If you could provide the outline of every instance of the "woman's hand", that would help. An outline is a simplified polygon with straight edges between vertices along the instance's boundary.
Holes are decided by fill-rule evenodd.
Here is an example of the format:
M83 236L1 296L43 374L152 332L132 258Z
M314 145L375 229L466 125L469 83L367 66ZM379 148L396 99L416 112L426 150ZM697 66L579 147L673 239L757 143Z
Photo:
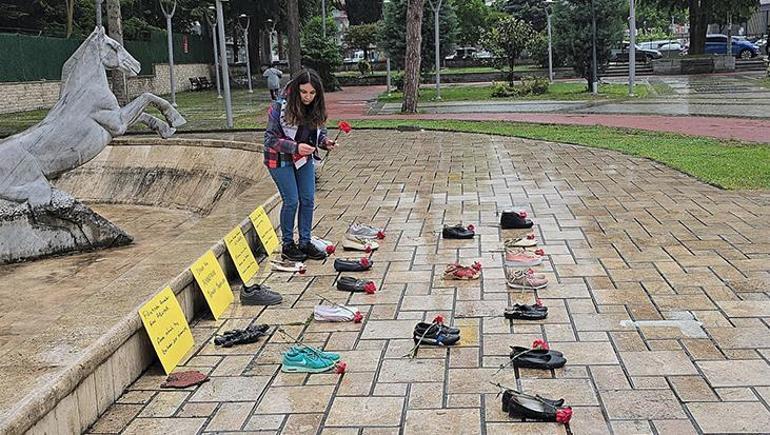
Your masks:
M337 145L336 141L326 138L324 141L324 143L328 151L329 150L330 151L335 149Z
M313 154L314 150L315 152L315 147L305 143L302 143L298 144L298 153L303 156L307 156Z

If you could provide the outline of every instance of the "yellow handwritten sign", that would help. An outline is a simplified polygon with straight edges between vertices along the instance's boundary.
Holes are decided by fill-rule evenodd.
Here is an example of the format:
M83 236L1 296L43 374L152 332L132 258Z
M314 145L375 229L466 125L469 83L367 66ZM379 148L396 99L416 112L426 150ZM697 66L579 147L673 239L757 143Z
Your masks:
M212 251L208 251L192 265L192 272L213 314L215 319L218 319L234 299L233 293L216 257Z
M170 287L167 287L139 309L139 314L154 348L167 375L171 372L194 345L194 339L181 307Z
M259 266L252 252L239 225L226 235L225 239L225 243L229 253L243 282L248 284L259 270Z
M261 205L251 213L249 217L256 230L260 240L269 256L281 245L279 241L272 224L263 207Z

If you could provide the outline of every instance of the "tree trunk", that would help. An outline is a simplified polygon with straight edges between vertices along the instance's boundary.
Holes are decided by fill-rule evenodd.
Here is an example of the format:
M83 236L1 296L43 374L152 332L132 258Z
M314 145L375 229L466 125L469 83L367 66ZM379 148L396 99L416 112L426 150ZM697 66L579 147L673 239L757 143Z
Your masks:
M278 60L282 60L286 59L284 41L284 36L280 33L276 33L276 39L278 55Z
M422 38L421 31L423 8L424 0L408 0L406 23L406 46L404 76L404 99L402 105L401 111L407 113L416 113L417 109L417 102L420 79L421 46Z
M288 5L287 16L288 20L287 25L287 29L289 42L288 47L289 66L290 72L292 76L301 70L301 61L299 19L299 15L298 0L288 0Z
M106 0L108 36L123 45L122 21L120 5L120 0ZM111 85L113 93L116 97L120 105L122 106L128 103L127 81L124 73L118 70L113 70L108 72L110 73Z
M72 35L73 29L73 25L75 0L66 0L66 38L68 38Z
M708 24L706 18L707 0L689 0L689 17L690 27L689 29L690 41L688 50L688 54L695 55L705 54L705 43Z
M272 62L272 52L270 32L268 31L260 31L260 53L261 65L270 65Z

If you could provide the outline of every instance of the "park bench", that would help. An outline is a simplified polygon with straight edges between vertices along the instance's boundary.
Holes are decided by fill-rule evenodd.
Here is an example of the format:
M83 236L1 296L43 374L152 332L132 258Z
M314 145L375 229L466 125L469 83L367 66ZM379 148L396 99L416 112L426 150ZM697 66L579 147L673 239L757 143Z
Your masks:
M204 77L198 77L198 80L202 89L208 89L213 88L214 84L212 82L211 83L207 77L203 76Z
M190 77L189 79L191 86L191 90L194 91L200 90L202 89L202 85L198 77Z

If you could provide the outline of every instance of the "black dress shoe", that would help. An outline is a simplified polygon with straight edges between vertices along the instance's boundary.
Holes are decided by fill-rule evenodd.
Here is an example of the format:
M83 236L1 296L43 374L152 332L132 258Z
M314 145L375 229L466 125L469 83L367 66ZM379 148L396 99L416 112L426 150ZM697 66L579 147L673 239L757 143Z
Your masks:
M501 216L501 220L500 224L502 229L527 229L533 227L533 222L529 219L526 218L526 212L518 212L507 210L502 212Z
M376 290L376 286L373 281L360 279L355 279L357 278L346 276L342 276L337 281L337 289L342 291L355 292L364 292L368 294L373 294Z
M511 307L507 308L504 312L504 317L510 320L514 319L527 320L541 320L546 318L548 314L548 308L544 306L523 304L515 304Z
M425 322L419 322L415 327L415 332L419 332L420 334L427 329L433 326L437 325L440 329L440 331L446 334L456 335L460 335L460 329L455 327L449 326L442 324L429 323Z
M567 361L560 352L542 349L530 349L522 347L512 347L513 350L510 355L514 367L548 370L563 367Z
M308 257L296 244L292 242L292 243L283 245L281 255L283 259L297 262L301 262L305 261Z
M465 227L460 224L458 224L454 226L444 226L442 233L442 237L445 239L470 239L474 238L475 234L473 226Z
M556 406L557 401L542 398L538 396L533 396L515 391L511 390L506 390L509 392L507 404L509 416L513 418L527 418L542 421L553 422L568 423L572 414L572 409L569 407Z
M358 260L350 259L343 259L337 258L334 262L334 267L337 272L357 272L369 270L373 266L373 261L366 257L364 257Z
M509 405L512 395L513 394L511 390L505 390L502 395L502 411L508 413L509 411ZM560 407L565 403L563 398L557 400L544 398L538 395L535 395L536 398L554 407Z
M447 346L456 344L460 339L460 334L450 334L440 325L421 322L416 325L413 335L414 344Z
M323 260L327 258L327 253L318 249L313 243L307 243L299 246L299 250L306 255L307 259L316 260Z

